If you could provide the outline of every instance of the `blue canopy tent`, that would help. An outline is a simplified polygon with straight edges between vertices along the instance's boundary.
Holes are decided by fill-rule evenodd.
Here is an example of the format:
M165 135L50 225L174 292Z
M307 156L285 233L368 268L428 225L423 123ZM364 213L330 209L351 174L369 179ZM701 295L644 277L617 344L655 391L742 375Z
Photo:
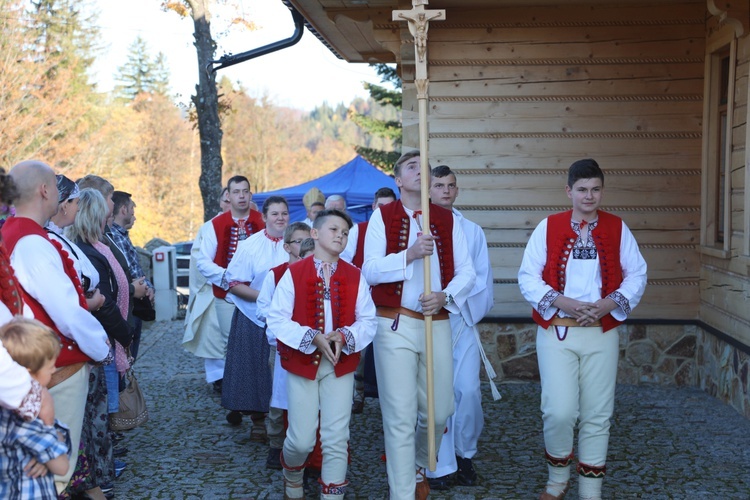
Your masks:
M302 201L304 194L313 187L320 189L326 197L335 194L343 195L347 204L347 211L355 223L367 220L372 212L372 204L375 192L382 187L389 187L398 195L398 190L393 178L379 170L359 155L355 158L332 172L318 178L299 185L268 192L254 194L253 199L258 205L259 209L268 197L274 195L283 196L289 203L290 221L303 221L306 217L306 210Z

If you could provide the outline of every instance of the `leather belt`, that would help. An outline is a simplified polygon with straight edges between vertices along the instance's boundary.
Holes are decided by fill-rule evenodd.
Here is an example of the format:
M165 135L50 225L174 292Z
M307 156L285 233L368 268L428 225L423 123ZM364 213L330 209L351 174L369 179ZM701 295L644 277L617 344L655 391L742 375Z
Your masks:
M69 378L79 371L87 363L83 362L80 362L73 364L62 367L57 370L52 374L48 388L51 388L61 383Z
M551 325L557 326L576 327L597 327L601 326L601 322L602 321L598 320L593 323L585 325L580 324L573 318L566 317L564 318L558 317L554 317L551 321Z
M383 307L376 307L376 316L392 319L396 319L398 315L402 315L416 319L422 320L426 319L424 315L418 312L406 308L400 307L396 308L392 307ZM431 315L432 321L445 320L449 319L449 313L443 309L439 313Z

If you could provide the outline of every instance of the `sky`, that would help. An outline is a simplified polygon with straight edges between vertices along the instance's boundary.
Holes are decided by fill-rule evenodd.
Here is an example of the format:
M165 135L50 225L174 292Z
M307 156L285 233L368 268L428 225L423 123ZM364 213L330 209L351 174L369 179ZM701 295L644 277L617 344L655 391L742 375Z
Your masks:
M295 46L217 71L217 79L226 74L234 82L241 82L252 97L268 95L275 104L309 111L324 102L335 105L341 102L348 105L354 97L369 97L361 82L381 83L379 77L368 64L348 63L335 57L315 36L306 29L302 39ZM198 80L196 51L193 45L193 20L160 10L161 0L128 0L127 5L111 0L93 0L93 7L99 10L100 42L104 49L95 62L90 75L100 91L109 91L114 87L117 69L126 62L128 48L139 35L146 40L153 57L160 51L165 54L171 74L171 89L179 102L188 102ZM280 0L237 0L243 17L252 21L260 28L254 32L237 26L229 28L227 36L216 37L217 30L227 28L227 24L220 19L221 12L217 12L212 24L212 31L218 43L216 59L227 53L239 53L290 37L294 31L292 16Z

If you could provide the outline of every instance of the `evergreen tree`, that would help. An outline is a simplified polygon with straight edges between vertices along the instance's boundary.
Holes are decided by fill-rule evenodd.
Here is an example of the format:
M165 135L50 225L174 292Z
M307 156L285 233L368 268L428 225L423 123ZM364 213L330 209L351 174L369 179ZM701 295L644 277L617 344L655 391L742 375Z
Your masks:
M129 48L127 62L118 68L117 80L120 82L115 91L117 97L131 101L135 99L138 94L147 93L166 95L169 89L169 73L166 63L166 57L160 52L154 59L150 55L146 41L142 37L138 36Z
M402 125L399 116L391 117L386 116L378 117L375 109L362 112L350 107L349 118L356 124L368 135L372 138L380 138L385 140L377 148L373 142L363 146L355 146L357 153L378 167L387 172L392 171L393 166L400 155L400 148L402 140ZM382 63L372 64L381 78L381 82L393 84L395 91L382 86L368 83L364 83L364 88L369 92L371 99L381 107L386 108L392 107L400 113L402 106L402 84L395 68Z

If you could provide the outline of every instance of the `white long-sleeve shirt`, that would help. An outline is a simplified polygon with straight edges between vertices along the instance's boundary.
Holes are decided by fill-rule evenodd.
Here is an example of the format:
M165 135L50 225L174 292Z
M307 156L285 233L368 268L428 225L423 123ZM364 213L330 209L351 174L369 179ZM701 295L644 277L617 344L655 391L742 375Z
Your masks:
M467 219L457 210L453 209L454 215L461 225L465 235L469 251L476 275L476 279L460 312L463 319L469 327L475 325L490 311L494 304L493 276L486 237L481 227L475 223Z
M206 227L200 245L200 251L194 254L195 258L196 267L209 283L223 289L227 289L227 281L222 279L225 277L226 269L213 262L217 255L218 241L214 226L211 220L205 222Z
M107 343L107 334L97 319L80 306L78 293L63 267L58 251L49 241L38 235L28 235L21 238L15 246L10 259L19 283L29 295L38 301L63 335L75 341L83 352L96 362L102 361L108 356L110 349Z
M535 310L547 321L560 311L549 303L550 293L556 292L543 280L542 275L547 259L547 251L546 240L548 219L545 218L534 230L526 247L518 275L519 286L523 295ZM619 305L611 313L616 320L624 321L632 310L637 306L645 290L647 278L647 265L640 252L636 241L626 224L622 221L622 233L620 247L620 263L623 273L623 281L615 292L620 300L615 300ZM601 299L602 279L598 252L595 259L585 259L569 258L565 270L566 276L563 296L577 300L593 303ZM595 232L598 228L593 228L590 232ZM560 310L561 316L566 316Z
M348 235L348 239L347 244L344 250L340 255L340 259L345 261L351 263L353 259L356 252L357 248L359 225L355 223L350 229Z
M424 263L422 257L407 264L406 259L407 249L386 256L386 233L380 209L376 209L370 220L365 238L363 273L368 283L372 286L379 284L404 281L401 298L401 306L422 313L419 297L423 292ZM450 313L459 313L470 293L476 277L465 236L460 224L454 214L452 234L453 242L454 276L445 288L455 300L445 307ZM435 248L430 260L431 287L433 292L444 291L441 284L439 260L437 248ZM419 229L418 225L412 221L409 225L409 234L407 248L412 246L416 240ZM404 206L407 216L411 219L414 212Z
M264 279L270 269L288 260L289 256L285 249L283 239L275 242L266 236L265 232L261 231L252 235L247 239L239 243L238 247L227 269L226 277L228 284L234 281L249 282L251 288L260 291ZM264 323L257 318L257 301L249 301L231 293L226 296L229 301L234 303L243 314L257 325L263 327Z

